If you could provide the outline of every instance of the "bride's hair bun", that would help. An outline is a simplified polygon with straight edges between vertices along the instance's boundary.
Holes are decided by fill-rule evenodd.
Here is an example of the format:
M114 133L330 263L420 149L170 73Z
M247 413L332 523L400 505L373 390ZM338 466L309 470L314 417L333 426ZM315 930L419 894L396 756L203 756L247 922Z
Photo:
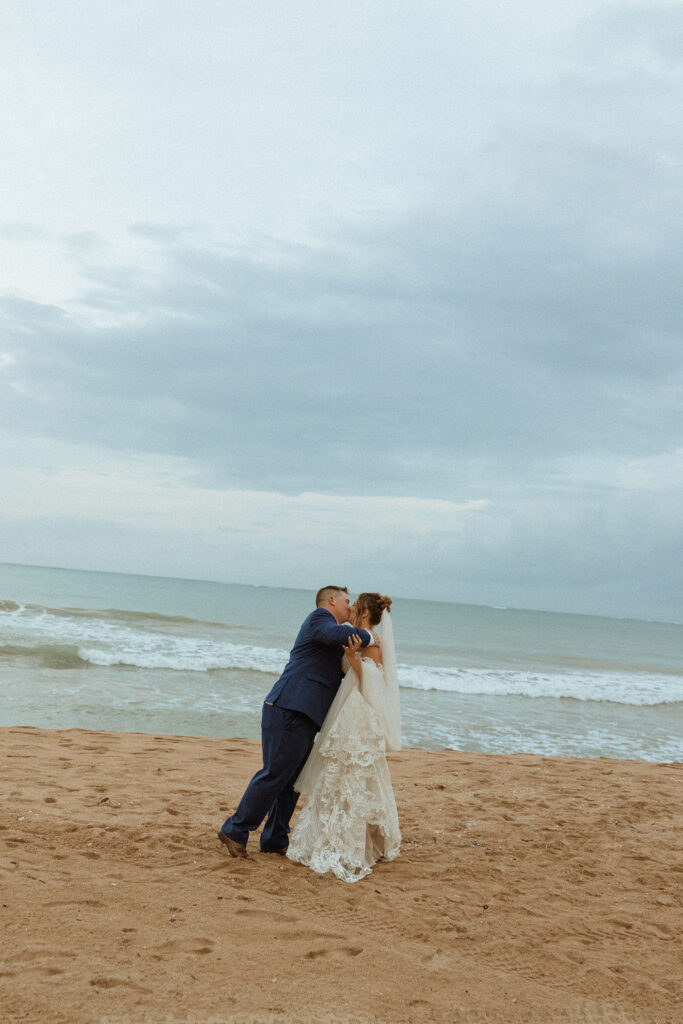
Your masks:
M392 599L387 596L373 592L359 594L356 601L356 606L362 610L367 609L370 613L370 625L375 626L380 622L382 611L391 609Z

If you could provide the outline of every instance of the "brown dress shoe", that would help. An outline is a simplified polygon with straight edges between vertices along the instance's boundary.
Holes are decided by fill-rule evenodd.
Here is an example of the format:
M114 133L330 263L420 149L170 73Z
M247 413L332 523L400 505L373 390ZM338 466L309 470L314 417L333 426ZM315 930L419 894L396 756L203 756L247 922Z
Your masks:
M282 856L286 856L287 848L274 848L262 849L260 853L271 854L276 854Z
M254 859L248 855L246 845L240 844L236 842L226 835L221 830L216 834L221 843L225 845L231 857L250 860Z

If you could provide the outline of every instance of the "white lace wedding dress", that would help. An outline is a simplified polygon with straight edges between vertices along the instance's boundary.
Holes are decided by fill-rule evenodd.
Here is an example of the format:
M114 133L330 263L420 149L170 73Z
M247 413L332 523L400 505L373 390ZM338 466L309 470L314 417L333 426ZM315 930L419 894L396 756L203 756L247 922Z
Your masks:
M320 873L331 871L345 882L355 882L367 876L378 859L394 860L399 852L401 839L395 799L386 758L386 749L400 749L400 710L390 615L384 611L381 622L382 668L369 658L362 659L362 680L349 666L309 757L294 785L295 789L307 797L291 834L287 857Z

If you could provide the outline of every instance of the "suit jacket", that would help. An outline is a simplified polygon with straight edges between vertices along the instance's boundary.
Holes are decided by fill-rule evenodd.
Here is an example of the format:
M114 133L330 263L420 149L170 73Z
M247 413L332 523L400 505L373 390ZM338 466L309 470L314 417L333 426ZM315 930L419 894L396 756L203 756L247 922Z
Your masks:
M289 660L282 674L268 695L266 701L282 708L297 711L306 715L320 728L339 687L342 677L341 659L343 654L342 647L353 634L361 636L363 648L371 642L371 635L368 631L348 625L339 625L330 611L318 607L306 619L302 625L291 652Z

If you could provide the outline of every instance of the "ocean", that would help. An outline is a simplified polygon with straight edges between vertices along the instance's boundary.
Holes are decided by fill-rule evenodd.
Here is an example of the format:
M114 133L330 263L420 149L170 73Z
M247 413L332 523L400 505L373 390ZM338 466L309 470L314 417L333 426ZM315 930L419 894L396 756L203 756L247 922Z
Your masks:
M314 592L211 582L0 564L0 725L97 729L201 736L258 738L262 700L284 665L301 622L313 607ZM632 759L665 762L683 760L683 624L397 599L392 609L397 650L405 746L433 749Z

